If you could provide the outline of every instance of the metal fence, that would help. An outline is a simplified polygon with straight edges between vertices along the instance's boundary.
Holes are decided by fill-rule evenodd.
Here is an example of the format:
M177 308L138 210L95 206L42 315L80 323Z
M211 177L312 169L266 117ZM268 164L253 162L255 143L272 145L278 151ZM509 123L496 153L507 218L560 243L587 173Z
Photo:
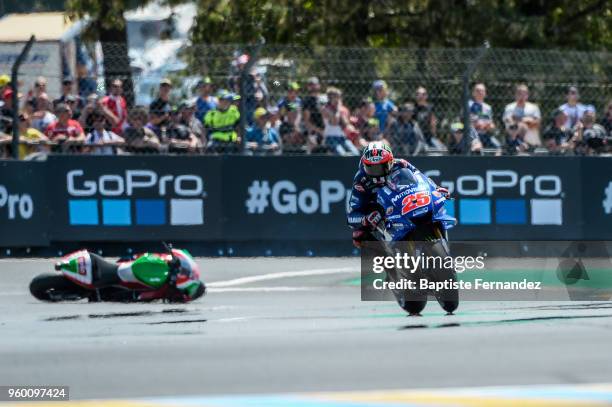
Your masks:
M146 106L156 97L161 79L169 78L174 86L170 94L170 104L177 107L181 102L198 96L197 83L201 78L210 78L214 94L222 88L242 97L234 102L243 117L236 130L244 142L235 148L206 148L206 139L195 149L188 149L194 153L219 152L242 153L248 126L253 126L255 109L260 106L273 114L268 126L279 127L286 121L287 109L282 103L288 92L288 86L296 82L298 96L304 100L308 94L308 78L317 77L321 88L320 109L327 103L325 93L327 88L334 87L342 90L342 100L351 116L342 127L358 150L365 140L379 137L392 138L386 125L378 135L363 129L363 118L359 121L359 107L366 98L376 99L373 83L382 79L386 84L389 98L399 107L408 102L415 102L417 88L424 88L427 92L427 102L436 118L433 129L428 114L419 116L421 128L428 140L423 148L401 148L403 154L448 154L447 146L457 144L453 138L460 122L470 126L466 108L474 83L483 82L487 90L486 102L491 106L495 129L487 132L499 140L500 146L483 144L482 148L471 153L488 154L517 153L507 147L508 127L512 124L501 120L505 106L514 101L516 84L525 83L529 88L529 101L538 105L541 113L541 123L533 130L538 133L539 143L531 143L524 153L586 154L609 151L610 143L602 149L578 148L579 142L563 148L553 148L542 138L556 108L565 103L569 86L576 86L580 93L580 103L590 106L597 112L596 121L603 121L609 139L612 114L608 106L612 98L612 53L482 48L466 49L447 49L304 47L268 45L189 45L161 42L153 47L135 52L129 51L131 66L126 63L128 50L117 44L105 44L96 48L104 50L104 61L95 58L95 46L87 47L94 60L89 69L76 72L78 83L90 85L81 96L86 98L93 86L99 94L106 93L111 78L122 78L128 101ZM304 135L298 142L280 137L284 144L276 153L339 153L335 145L326 144L326 134L313 135L304 125L304 112L298 107L296 131ZM580 129L569 129L568 138L577 135ZM274 149L256 148L255 153L268 153ZM428 142L432 132L441 143ZM392 112L388 122L393 122L400 114ZM465 137L480 137L464 129ZM470 153L469 148L465 151L450 148L451 152ZM107 74L104 82L102 67L106 67ZM54 76L47 81L62 81ZM280 102L280 113L274 113ZM161 152L173 151L162 147ZM416 106L417 111L428 112Z

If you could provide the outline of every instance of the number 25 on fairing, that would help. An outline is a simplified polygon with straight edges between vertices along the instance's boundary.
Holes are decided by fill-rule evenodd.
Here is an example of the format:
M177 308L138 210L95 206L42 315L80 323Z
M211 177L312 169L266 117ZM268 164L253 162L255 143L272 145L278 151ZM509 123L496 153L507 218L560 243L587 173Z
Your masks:
M427 191L423 191L417 193L406 196L402 201L402 210L401 214L404 215L420 207L428 205L431 201L431 197Z

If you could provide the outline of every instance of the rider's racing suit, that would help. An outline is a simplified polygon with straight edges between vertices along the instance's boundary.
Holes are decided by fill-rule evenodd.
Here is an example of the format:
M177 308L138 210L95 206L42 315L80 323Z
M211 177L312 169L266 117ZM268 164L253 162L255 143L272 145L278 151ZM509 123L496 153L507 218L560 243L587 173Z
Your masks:
M371 235L372 225L368 224L367 217L373 211L377 210L377 205L376 201L377 197L377 189L385 185L386 181L386 177L371 177L366 174L361 162L358 169L354 177L351 194L349 201L349 210L347 214L347 220L348 224L353 230L353 240L355 245L359 247L361 241L366 240L373 240ZM416 167L405 160L401 159L394 159L391 173L399 169L406 168L415 173L421 172ZM449 193L445 189L437 187L435 183L429 179L433 186L441 190L445 193Z

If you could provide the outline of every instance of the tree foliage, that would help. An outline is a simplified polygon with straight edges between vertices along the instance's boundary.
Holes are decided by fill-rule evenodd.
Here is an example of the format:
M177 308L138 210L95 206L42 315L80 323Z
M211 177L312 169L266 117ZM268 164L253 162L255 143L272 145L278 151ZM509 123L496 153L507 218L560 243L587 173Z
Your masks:
M198 13L192 34L194 43L250 42L262 35L268 43L311 45L330 45L392 47L401 46L436 47L477 47L487 40L495 47L522 48L567 48L583 50L612 50L612 3L608 0L324 0L196 0ZM93 28L120 29L124 28L123 11L147 4L155 0L6 0L0 9L0 13L57 10L66 9L69 16L76 18L88 15L101 24ZM191 0L160 0L164 4L180 4Z
M607 0L355 0L197 0L198 14L193 32L194 43L249 42L262 35L270 43L310 45L374 46L463 47L479 46L487 39L494 47L531 48L567 48L591 50L612 50L612 3Z

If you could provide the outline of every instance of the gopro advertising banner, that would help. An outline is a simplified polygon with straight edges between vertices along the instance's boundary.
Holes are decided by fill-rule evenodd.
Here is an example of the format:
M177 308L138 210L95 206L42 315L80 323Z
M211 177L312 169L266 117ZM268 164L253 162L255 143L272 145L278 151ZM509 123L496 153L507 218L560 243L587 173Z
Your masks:
M188 156L50 156L45 162L22 162L2 161L0 169L0 240L2 247L44 245L50 242L109 241L190 241L245 242L259 240L282 241L349 241L350 233L346 223L346 209L359 159L326 156L306 157ZM609 158L551 157L414 157L410 161L438 184L448 189L454 199L445 203L447 213L457 219L457 225L448 232L450 240L599 240L612 238L612 162Z
M583 211L582 215L583 223L583 235L586 240L612 240L612 159L609 157L589 157L582 160L582 176L581 183L582 187Z
M580 159L547 157L535 159L512 157L414 157L410 161L438 184L448 189L455 200L447 201L446 210L458 220L457 226L450 232L450 238L463 240L494 239L498 240L537 239L581 239L581 199L575 199L581 192ZM346 223L346 208L358 160L353 158L323 157L271 157L264 160L254 157L230 157L225 163L231 163L231 171L225 170L224 174L233 173L232 182L226 186L227 223L225 231L229 238L243 240L258 238L286 240L323 240L346 239L350 236Z
M331 157L271 157L264 159L257 157L227 157L225 174L231 174L231 181L225 185L226 221L225 233L228 239L244 240L259 239L284 240L334 240L350 238L350 232L346 224L346 211L348 198L350 194L353 176L357 167L358 159Z
M416 157L410 161L439 185L448 189L454 199L446 203L447 212L458 220L457 226L449 233L452 239L467 240L490 239L496 240L581 239L581 182L580 159L572 157L473 157Z
M50 195L51 210L53 215L52 240L61 241L89 240L102 241L144 241L170 239L177 240L201 240L220 239L222 235L221 224L222 202L221 189L221 159L213 157L148 156L144 157L53 156L48 159L48 179L53 191Z
M46 190L46 163L28 162L0 161L0 246L5 247L30 246L43 246L49 244L48 233L50 222L48 210L46 206L47 199Z

